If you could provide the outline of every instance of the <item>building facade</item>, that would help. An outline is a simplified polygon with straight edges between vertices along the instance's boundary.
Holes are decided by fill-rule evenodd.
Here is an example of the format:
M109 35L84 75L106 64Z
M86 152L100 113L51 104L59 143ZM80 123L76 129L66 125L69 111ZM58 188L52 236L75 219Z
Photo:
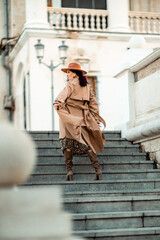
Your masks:
M63 40L68 47L67 58L65 62L65 67L71 62L79 62L87 72L88 81L91 83L96 93L100 109L100 113L106 121L107 125L106 130L121 129L125 136L126 131L129 111L128 103L126 102L128 91L128 85L121 82L128 81L128 76L119 82L119 73L125 71L150 54L159 47L160 19L160 0L138 0L134 1L130 0L96 0L84 1L54 0L50 1L40 0L4 0L0 0L0 28L1 50L0 77L1 75L0 88L0 120L11 119L19 129L34 130L52 130L52 114L51 73L50 69L39 63L36 54L34 46L39 38L45 46L45 51L43 60L46 64L50 64L51 59L55 65L60 63L59 52L59 47ZM60 70L62 65L53 70L53 84L54 88L53 92L54 98L65 85L66 75ZM54 117L55 130L59 129L58 118L55 112Z

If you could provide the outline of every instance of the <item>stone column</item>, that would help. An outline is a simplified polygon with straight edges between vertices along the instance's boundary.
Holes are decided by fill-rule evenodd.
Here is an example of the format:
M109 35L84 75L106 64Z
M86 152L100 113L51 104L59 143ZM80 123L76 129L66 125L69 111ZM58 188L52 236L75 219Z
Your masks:
M108 20L108 31L115 32L130 32L129 22L128 18L129 4L129 0L109 0L107 1L108 5L108 9L109 13Z
M30 28L34 27L39 28L49 27L49 24L47 20L47 1L45 0L25 0L25 6L26 22L24 26L26 28Z

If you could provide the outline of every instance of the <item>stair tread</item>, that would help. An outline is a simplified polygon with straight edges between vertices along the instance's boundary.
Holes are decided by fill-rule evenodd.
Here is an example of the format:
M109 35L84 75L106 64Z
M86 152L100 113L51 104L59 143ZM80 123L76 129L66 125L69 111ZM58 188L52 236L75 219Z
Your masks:
M92 192L86 191L66 192L64 193L64 197L66 197L68 195L74 195L72 196L87 194L85 195L89 194L87 195L92 194L90 195L95 194L101 194L99 195L104 194L115 193L119 194L118 193L126 194L124 193L136 193L134 194L141 193L159 193L160 196L160 187L158 190L158 188L156 189L139 189L133 190L135 189L131 190L120 190L104 191L106 192L102 191L98 191ZM77 198L76 196L75 198ZM72 198L73 200L73 197Z
M148 163L152 164L155 162L151 160L123 160L114 162L112 161L103 162L103 160L101 160L101 164L109 165L111 164L115 165L120 164L127 164L125 163L130 164L148 164ZM43 166L48 165L48 166L52 165L50 166L55 165L63 165L65 164L64 160L63 162L58 161L53 163L46 163L44 159L44 163L42 164L41 162L40 164L38 160L37 162L37 166ZM88 158L88 162L84 161L86 162L78 162L78 164L75 160L74 162L74 165L80 165L91 164Z
M66 204L67 201L67 203L78 202L76 203L85 202L106 202L110 201L114 202L125 201L136 201L153 200L151 201L156 200L160 200L160 196L155 195L151 196L152 195L148 195L144 196L111 196L107 197L107 196L102 197L104 196L94 197L77 197L76 199L70 198L68 198L64 197L63 200Z
M111 218L128 217L139 217L156 216L160 216L160 210L148 210L146 211L135 211L119 212L108 212L92 213L80 213L72 214L72 219L77 220L84 219L88 219Z
M160 174L160 169L145 169L147 170L141 169L134 169L132 170L102 170L102 173L109 173L107 174L114 173L112 174L116 173L114 174L119 173L125 174L134 173L155 173L159 172ZM36 172L31 175L40 175L44 174L45 175L57 175L61 174L64 175L62 174L66 175L66 172L59 172L61 171L54 173L40 173ZM75 173L75 175L78 174L93 174L93 172L77 172L79 173Z
M146 153L134 152L136 153L132 152L134 153L130 152L132 153L122 152L120 153L107 153L103 154L99 153L96 155L100 156L104 156L102 157L109 156L146 156ZM43 155L44 157L49 156L55 157L58 156L63 156L64 158L63 152L62 154L58 154L54 153L55 154L48 154L42 155L44 154L39 155L42 157ZM76 157L83 157L88 155L75 155L77 156L73 156Z
M144 228L130 228L112 229L106 229L94 230L90 230L74 231L74 233L79 235L79 234L83 237L88 236L92 237L105 236L129 236L134 235L132 236L139 235L146 234L144 235L153 234L160 234L160 227L146 227Z
M104 149L107 148L105 149L110 148L139 148L139 146L135 145L110 145L108 146L104 146ZM43 147L39 146L35 148L40 149L60 149L60 147L50 146L41 146Z
M45 134L49 134L47 133L55 134L59 134L59 131L46 131L36 130L34 131L26 131L30 134L36 133ZM108 131L103 131L103 133L121 133L121 131L119 130L106 130Z
M119 140L124 141L131 143L131 141L129 141L125 138L117 137L112 138L114 137L107 137L106 141L111 141L109 140L113 141L111 140L115 141ZM42 138L44 139L35 139L36 142L45 141L59 141L59 139L55 140L56 139L51 139L53 140L46 138L47 139ZM136 145L135 143L134 145Z
M160 179L160 178L157 178L153 179L141 179L125 180L127 179L121 180L103 180L97 181L93 180L89 180L81 181L83 180L73 181L57 181L53 182L56 184L61 184L59 185L63 184L67 185L82 184L103 184L116 183L121 182L121 183L125 182L123 183L132 182L152 182L150 181L154 182L158 181L159 183Z

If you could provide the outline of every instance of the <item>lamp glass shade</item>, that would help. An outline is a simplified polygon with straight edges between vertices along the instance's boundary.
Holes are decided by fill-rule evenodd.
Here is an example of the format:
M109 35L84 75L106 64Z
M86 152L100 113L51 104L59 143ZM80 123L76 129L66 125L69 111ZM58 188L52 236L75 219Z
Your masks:
M35 46L37 58L41 60L44 56L44 44L42 44L40 39L39 38L37 44L33 45Z
M62 60L67 58L67 51L68 47L69 46L65 45L65 41L62 41L62 43L59 47L59 56L61 60L62 58Z

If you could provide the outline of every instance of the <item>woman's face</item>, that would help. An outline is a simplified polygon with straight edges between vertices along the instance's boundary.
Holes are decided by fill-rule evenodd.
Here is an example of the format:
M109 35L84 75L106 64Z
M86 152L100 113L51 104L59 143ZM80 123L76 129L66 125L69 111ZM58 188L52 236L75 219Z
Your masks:
M77 75L75 73L69 70L67 70L67 79L70 79L75 77Z

